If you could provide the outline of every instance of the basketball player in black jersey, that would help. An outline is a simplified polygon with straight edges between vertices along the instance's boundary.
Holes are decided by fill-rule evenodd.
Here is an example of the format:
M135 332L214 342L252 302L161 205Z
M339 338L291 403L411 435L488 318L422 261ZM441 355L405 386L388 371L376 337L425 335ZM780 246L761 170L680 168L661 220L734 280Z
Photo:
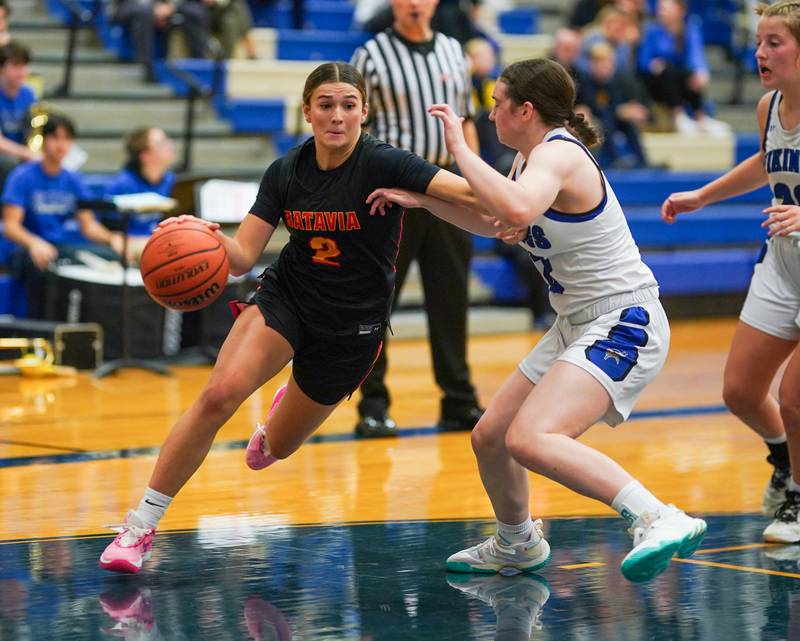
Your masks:
M248 445L247 464L257 470L292 454L367 375L380 350L393 290L394 265L402 230L402 210L396 207L371 216L367 197L379 187L393 186L470 205L475 201L466 181L406 151L394 148L360 131L367 114L365 83L357 70L346 63L325 63L309 74L303 93L303 110L314 137L272 164L264 175L255 203L232 239L220 233L216 224L205 221L225 244L233 275L245 274L253 268L282 218L290 232L290 240L275 263L263 273L252 304L243 306L222 348L208 383L192 406L178 419L162 448L148 486L137 509L129 511L118 535L100 557L100 567L117 572L137 573L149 556L158 523L172 499L204 461L218 430L250 395L293 361L289 383L276 394L267 426L259 426ZM495 237L497 230L494 218L470 216L465 207L463 216L451 212L442 216L475 233ZM197 219L184 216L163 221L162 225Z

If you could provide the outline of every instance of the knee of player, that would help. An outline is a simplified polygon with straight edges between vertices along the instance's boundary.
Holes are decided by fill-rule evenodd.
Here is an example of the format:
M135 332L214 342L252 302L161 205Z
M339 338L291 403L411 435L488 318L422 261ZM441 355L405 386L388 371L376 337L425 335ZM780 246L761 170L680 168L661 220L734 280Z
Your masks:
M747 384L736 381L725 380L723 387L723 401L728 408L733 414L738 415L750 413L756 407L760 404L761 399L758 399L751 388Z
M202 412L206 415L220 415L232 414L238 407L240 403L239 396L236 392L235 386L229 381L220 380L209 382L203 390L198 400Z
M528 426L524 426L518 423L512 423L507 432L505 438L505 446L511 457L520 462L525 461L526 466L532 463L542 454L545 444L543 436L538 430L532 429Z
M781 389L780 402L780 410L781 418L787 433L793 432L800 437L800 391L786 392Z
M505 432L497 425L492 422L491 418L484 414L471 433L471 442L473 451L476 455L492 453L501 450L505 448Z

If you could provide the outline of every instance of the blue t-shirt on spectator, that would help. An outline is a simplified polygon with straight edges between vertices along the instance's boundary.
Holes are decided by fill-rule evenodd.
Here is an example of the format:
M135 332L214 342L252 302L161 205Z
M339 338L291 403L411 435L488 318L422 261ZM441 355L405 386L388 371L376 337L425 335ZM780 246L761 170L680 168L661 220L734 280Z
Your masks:
M17 143L24 144L28 124L28 117L31 106L37 101L33 90L27 86L22 86L14 98L9 97L0 89L0 129L4 137Z
M709 69L704 52L704 40L700 21L695 15L689 15L686 20L683 37L683 45L658 22L652 21L646 25L639 47L638 60L639 71L646 73L650 72L650 64L654 59L661 58L675 66L693 72L702 71L708 73Z
M2 197L3 204L14 204L24 209L24 225L27 230L56 245L78 239L79 228L75 215L78 208L78 200L91 198L80 174L62 168L58 176L51 176L45 173L41 162L34 161L20 165L11 172L4 186Z
M175 181L175 174L170 171L166 172L159 183L150 184L144 177L128 168L122 170L113 177L105 189L104 196L109 199L114 196L147 192L154 192L166 197L171 196ZM163 217L163 213L136 214L131 217L128 229L130 235L146 236L151 234Z

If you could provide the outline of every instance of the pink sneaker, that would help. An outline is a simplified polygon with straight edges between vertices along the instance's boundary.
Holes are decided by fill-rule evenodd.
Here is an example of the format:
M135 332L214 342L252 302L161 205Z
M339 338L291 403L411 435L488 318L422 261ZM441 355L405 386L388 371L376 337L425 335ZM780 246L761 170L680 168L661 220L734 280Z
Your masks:
M111 528L120 533L106 548L99 559L99 566L106 570L123 573L138 573L142 568L144 561L150 559L152 544L157 530L147 527L133 509L127 513L124 525Z
M256 426L256 430L251 437L246 450L246 462L249 467L254 470L260 470L268 466L277 460L273 455L265 453L266 439L266 427L269 420L286 392L287 386L283 385L277 391L273 399L271 407L264 424Z

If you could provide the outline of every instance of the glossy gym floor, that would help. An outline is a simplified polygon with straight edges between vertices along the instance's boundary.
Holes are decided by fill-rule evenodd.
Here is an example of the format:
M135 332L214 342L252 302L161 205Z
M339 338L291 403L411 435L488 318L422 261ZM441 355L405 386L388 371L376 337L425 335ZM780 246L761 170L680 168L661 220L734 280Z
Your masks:
M205 367L174 367L169 378L130 369L97 381L88 375L43 379L0 376L0 639L259 640L573 640L800 640L800 547L762 544L761 531L769 521L758 514L760 496L769 475L764 445L721 406L721 374L734 326L733 320L674 322L671 354L663 372L643 395L633 418L621 427L595 426L584 439L617 459L662 499L708 519L710 532L695 558L674 562L663 576L643 586L626 582L617 566L631 545L622 521L604 506L578 496L540 477L532 477L532 512L545 520L545 532L554 548L551 563L538 575L511 578L447 575L442 566L448 554L488 536L492 532L491 509L480 484L467 433L440 434L435 427L439 402L425 341L395 341L391 347L389 384L395 399L392 412L402 430L397 439L354 440L355 401L346 402L296 455L258 474L244 465L244 449L255 422L261 419L285 373L253 396L221 431L205 464L176 499L161 525L150 564L137 576L112 575L97 568L97 558L113 533L103 526L120 522L126 510L137 503L149 477L157 449L175 419L197 394L210 370ZM540 334L528 333L470 339L470 364L484 404Z

